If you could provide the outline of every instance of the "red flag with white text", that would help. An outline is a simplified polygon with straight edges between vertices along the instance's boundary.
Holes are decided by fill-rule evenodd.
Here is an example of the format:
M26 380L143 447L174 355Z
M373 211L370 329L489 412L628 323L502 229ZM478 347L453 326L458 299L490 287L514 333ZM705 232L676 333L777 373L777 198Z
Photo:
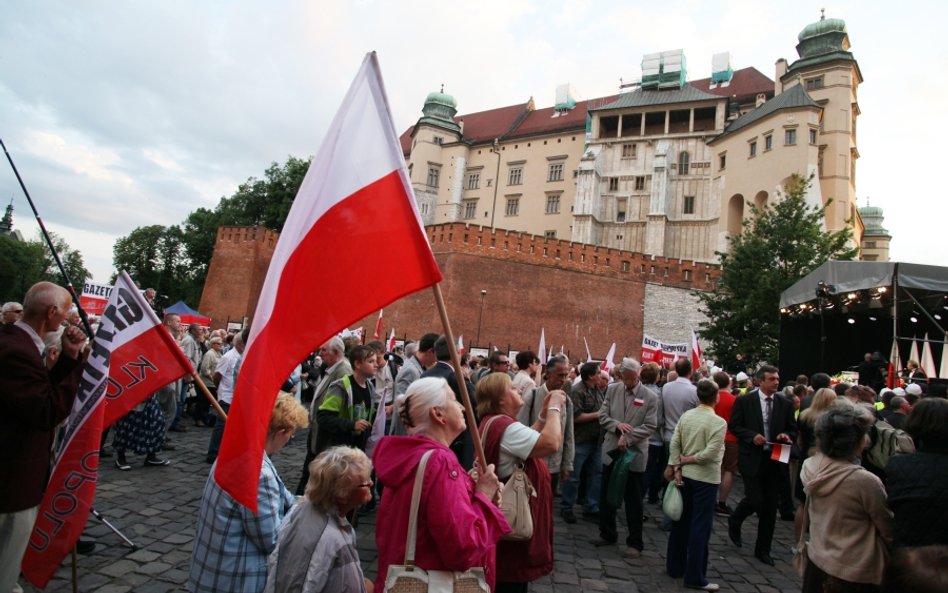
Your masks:
M274 254L258 302L216 466L215 479L235 500L255 511L257 507L257 491L265 438L275 397L286 376L314 348L350 324L404 296L437 283L442 278L430 248L413 197L402 151L392 120L375 53L368 53L307 173L289 213ZM365 266L363 252L382 247L401 256L399 265L374 268L371 281L358 279ZM318 291L300 290L311 283L312 269L320 269L320 286L336 288ZM362 249L338 249L341 239Z
M119 274L103 313L83 374L78 393L55 455L55 462L21 566L23 574L37 587L44 589L78 539L88 519L96 488L101 434L110 419L119 417L142 401L158 388L177 379L189 371L190 366L128 275L124 271Z

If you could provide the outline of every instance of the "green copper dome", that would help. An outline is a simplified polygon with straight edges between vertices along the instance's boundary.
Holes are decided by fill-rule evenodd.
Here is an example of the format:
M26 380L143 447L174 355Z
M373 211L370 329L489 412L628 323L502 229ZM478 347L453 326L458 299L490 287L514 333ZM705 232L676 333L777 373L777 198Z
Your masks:
M848 52L850 46L845 23L842 19L827 19L822 16L819 21L807 25L798 36L799 43L796 48L801 59L828 56L842 52Z
M455 110L456 112L457 103L453 96L442 92L435 91L431 93L426 97L425 104L435 104L445 106Z
M864 225L864 234L868 236L887 236L888 232L883 226L884 218L883 209L879 207L867 206L858 209Z
M427 96L422 110L423 115L418 122L418 125L427 124L448 130L456 133L460 133L460 127L455 123L454 118L457 112L457 102L452 96L443 92L443 85L441 91L430 92Z
M798 36L798 41L803 41L806 39L832 32L836 32L847 33L845 22L841 19L832 18L828 19L823 18L819 21L809 24L802 30Z

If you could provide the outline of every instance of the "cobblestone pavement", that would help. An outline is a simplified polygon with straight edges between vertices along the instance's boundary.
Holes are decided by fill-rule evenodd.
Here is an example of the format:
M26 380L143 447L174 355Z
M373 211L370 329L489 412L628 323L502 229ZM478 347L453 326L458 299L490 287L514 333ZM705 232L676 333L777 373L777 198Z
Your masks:
M96 548L90 555L78 555L78 591L106 593L185 591L198 505L210 465L204 461L211 429L189 426L186 433L171 433L175 450L164 454L173 462L167 467L143 467L144 457L129 456L133 469L124 473L115 468L113 459L103 459L95 509L137 545L137 549L130 549L101 522L91 517L83 538L96 541ZM622 557L623 547L595 548L590 542L599 535L595 524L582 520L569 526L557 515L555 519L555 572L531 584L533 593L569 593L583 591L613 591L622 593L684 591L681 581L666 576L664 569L667 534L658 528L659 509L646 504L645 549L641 558L634 561ZM737 549L728 541L726 520L717 517L711 539L708 579L721 585L721 590L744 593L799 592L800 582L791 565L792 524L778 519L773 551L777 567L769 567L756 560L751 553L757 519L751 518L744 525L745 548ZM305 431L301 431L289 445L272 459L291 491L299 479L306 441ZM360 556L366 576L375 577L377 556L374 538L375 513L361 518L357 528ZM64 592L72 591L71 564L68 558L45 591ZM738 479L730 499L733 507L742 493ZM619 542L624 541L624 528L620 527ZM37 590L24 583L24 591Z

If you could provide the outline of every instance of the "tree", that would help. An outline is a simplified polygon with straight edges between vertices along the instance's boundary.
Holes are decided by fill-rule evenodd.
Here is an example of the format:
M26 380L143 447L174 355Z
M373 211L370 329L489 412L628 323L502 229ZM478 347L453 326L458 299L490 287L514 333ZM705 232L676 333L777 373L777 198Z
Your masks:
M721 261L721 275L715 291L696 293L709 320L701 324L699 332L718 361L725 364L735 360L740 353L747 362L776 362L778 354L779 316L779 297L782 292L808 273L829 259L848 260L857 255L850 227L828 233L824 227L826 204L822 208L807 206L805 196L813 180L794 175L773 203L760 210L751 206L752 216L743 220L743 233L729 238L729 252L717 253Z
M184 291L189 286L190 276L188 261L185 256L180 227L174 226L151 225L136 228L128 235L119 239L113 247L113 264L117 270L124 270L143 288L155 288L164 301L175 301L184 297ZM172 304L163 301L161 304Z
M9 237L0 237L0 303L12 300L21 301L27 290L35 283L41 281L48 281L65 286L65 281L48 245L40 234L36 239L28 241L18 241ZM85 267L81 253L71 248L64 239L51 232L50 237L74 286L79 291L90 273Z

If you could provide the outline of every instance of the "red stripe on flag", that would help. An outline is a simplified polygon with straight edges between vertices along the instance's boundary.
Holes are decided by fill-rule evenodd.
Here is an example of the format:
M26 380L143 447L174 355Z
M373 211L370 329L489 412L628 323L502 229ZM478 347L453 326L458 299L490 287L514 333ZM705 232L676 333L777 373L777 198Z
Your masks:
M437 283L441 276L405 189L399 170L395 170L340 201L316 221L286 261L281 274L270 318L245 353L232 406L229 412L215 474L216 481L240 503L255 511L257 506L257 487L267 429L277 391L295 365L317 346L372 311L377 310L402 297ZM400 256L400 260L411 265L377 267L371 263L379 245ZM320 290L309 290L313 269L320 269ZM339 249L341 237L347 242L345 251ZM371 282L363 273L372 267Z

